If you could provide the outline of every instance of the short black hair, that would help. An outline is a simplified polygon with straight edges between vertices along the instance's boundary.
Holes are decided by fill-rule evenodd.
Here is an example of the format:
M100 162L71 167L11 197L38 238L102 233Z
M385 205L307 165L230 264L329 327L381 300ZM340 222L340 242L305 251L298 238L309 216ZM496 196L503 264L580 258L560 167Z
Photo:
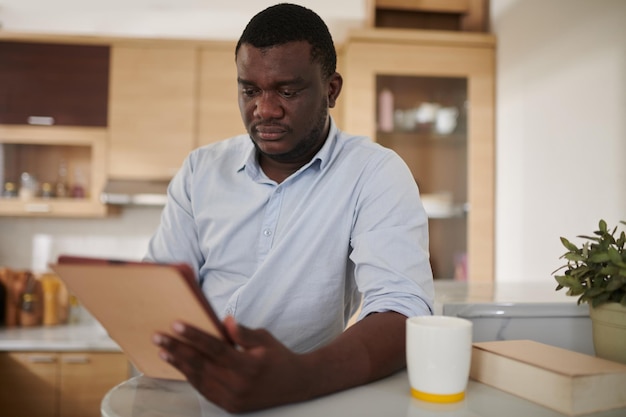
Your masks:
M282 3L269 7L255 15L246 26L236 46L235 53L236 57L242 44L249 44L256 48L268 48L296 41L307 41L311 46L311 59L320 63L324 77L328 78L335 73L337 57L332 37L326 24L315 12L302 6L286 3Z

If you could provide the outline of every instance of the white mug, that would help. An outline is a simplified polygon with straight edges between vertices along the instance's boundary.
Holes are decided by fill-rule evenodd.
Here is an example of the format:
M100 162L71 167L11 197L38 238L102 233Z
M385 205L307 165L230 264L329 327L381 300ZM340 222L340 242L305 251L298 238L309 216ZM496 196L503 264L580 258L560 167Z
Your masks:
M415 119L417 123L430 123L435 121L437 113L441 106L438 103L424 102L415 110Z
M442 403L450 403L460 401L464 398L470 371L472 343L472 322L462 318L446 316L419 316L406 319L406 344L407 368L412 396L423 401Z
M455 107L444 107L437 110L435 121L435 130L438 134L443 135L447 135L452 133L455 129L457 125L457 120L459 113L458 109Z

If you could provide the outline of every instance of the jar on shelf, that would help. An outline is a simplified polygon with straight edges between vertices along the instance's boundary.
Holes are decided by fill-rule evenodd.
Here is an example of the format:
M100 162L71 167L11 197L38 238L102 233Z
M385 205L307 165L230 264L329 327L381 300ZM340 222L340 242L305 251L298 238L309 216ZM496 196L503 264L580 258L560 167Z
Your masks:
M54 191L51 183L47 182L43 182L41 188L41 197L44 198L51 198L55 197Z
M2 195L3 198L14 198L18 196L17 188L15 183L10 181L8 181L4 183L4 185Z
M38 192L38 182L35 176L27 172L23 172L21 175L20 180L19 197L23 200L29 200L36 197Z

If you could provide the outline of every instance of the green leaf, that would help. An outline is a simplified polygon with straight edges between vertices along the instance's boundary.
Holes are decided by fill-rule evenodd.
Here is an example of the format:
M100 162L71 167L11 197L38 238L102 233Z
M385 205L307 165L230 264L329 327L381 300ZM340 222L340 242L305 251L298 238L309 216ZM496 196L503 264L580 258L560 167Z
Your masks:
M609 254L607 253L596 253L594 254L589 256L589 257L588 261L592 263L599 263L608 262L609 260Z
M596 242L600 242L601 240L600 238L591 236L583 235L582 235L577 236L577 237L585 239Z
M620 263L622 260L621 256L617 249L613 247L609 247L608 250L608 255L611 262L616 263Z
M602 218L599 222L599 228L601 232L606 233L607 231L607 224Z
M585 296L590 298L594 298L600 296L600 295L605 293L605 288L599 287L592 287L585 292Z
M578 253L569 252L565 254L564 255L563 257L567 260L575 262L581 262L586 260L586 258L582 255Z
M578 249L578 247L570 242L569 241L569 240L563 237L560 238L560 239L564 247L565 246L568 250L573 251L577 251Z
M611 294L609 293L603 293L598 296L594 298L591 299L592 305L594 307L596 307L608 301Z
M598 272L599 275L610 276L618 275L619 273L619 268L615 266L610 266L610 265L600 269Z
M617 277L608 282L608 283L606 287L606 291L613 292L618 290L623 286L626 284L626 280L623 279L619 277Z

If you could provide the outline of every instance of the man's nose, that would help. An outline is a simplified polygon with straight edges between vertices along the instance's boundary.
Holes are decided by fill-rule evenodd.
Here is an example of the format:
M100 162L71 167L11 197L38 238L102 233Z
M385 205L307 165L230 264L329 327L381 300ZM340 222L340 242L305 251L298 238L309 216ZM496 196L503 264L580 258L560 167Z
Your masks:
M279 97L272 92L264 92L258 96L255 105L255 116L259 118L264 120L273 119L278 119L282 117L284 113Z

